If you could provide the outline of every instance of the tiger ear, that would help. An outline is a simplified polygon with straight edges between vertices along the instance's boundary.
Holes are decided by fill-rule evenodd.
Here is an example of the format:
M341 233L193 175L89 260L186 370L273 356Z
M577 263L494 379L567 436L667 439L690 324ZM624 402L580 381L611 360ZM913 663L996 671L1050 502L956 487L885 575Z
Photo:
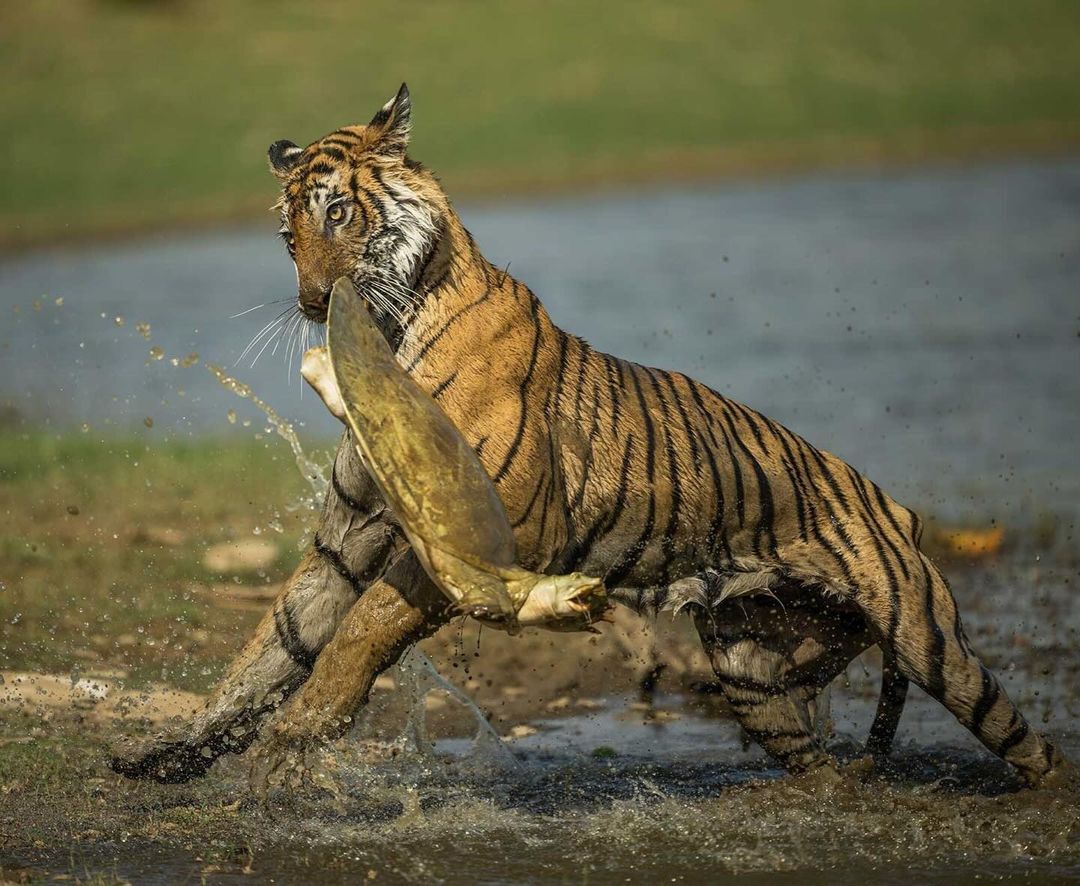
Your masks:
M288 140L279 140L271 145L268 151L268 159L271 172L278 178L282 180L286 179L297 163L304 150Z
M406 150L411 130L411 98L406 84L403 82L395 97L388 102L377 112L368 125L375 135L371 143L372 149L378 153L390 156L403 156Z

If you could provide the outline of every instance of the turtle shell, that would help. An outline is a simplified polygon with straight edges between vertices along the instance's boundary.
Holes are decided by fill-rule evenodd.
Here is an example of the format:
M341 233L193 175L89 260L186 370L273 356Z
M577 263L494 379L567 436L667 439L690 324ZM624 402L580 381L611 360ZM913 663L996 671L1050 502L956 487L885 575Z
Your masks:
M480 567L513 567L516 553L512 532L501 500L472 447L431 396L400 367L390 347L351 281L342 277L333 286L327 322L329 356L344 403L347 422L367 467L409 537Z

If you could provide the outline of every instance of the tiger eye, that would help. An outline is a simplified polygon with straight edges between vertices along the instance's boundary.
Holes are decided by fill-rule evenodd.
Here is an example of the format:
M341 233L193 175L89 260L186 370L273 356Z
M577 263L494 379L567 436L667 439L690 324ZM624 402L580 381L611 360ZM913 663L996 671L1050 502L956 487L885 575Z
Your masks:
M327 217L329 221L336 223L341 221L345 215L345 211L343 206L339 204L335 204L327 209Z

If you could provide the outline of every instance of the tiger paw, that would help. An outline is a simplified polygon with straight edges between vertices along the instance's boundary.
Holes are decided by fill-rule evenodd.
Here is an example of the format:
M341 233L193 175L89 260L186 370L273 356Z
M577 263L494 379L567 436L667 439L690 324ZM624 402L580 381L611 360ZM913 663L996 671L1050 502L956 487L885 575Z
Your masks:
M308 748L306 742L297 741L281 734L275 734L257 746L249 770L249 786L264 807L269 806L269 791L275 787L281 787L291 794L300 790L305 784L312 783L311 768L308 762Z
M150 780L165 784L179 784L203 776L222 752L215 749L208 743L200 747L181 740L166 740L159 738L143 744L132 744L121 749L109 759L108 766L114 772L132 780Z

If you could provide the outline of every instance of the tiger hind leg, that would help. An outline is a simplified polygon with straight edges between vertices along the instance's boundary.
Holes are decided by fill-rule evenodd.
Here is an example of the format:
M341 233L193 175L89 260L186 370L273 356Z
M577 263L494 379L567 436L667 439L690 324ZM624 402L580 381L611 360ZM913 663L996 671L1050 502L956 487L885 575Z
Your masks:
M849 626L842 615L828 612L822 601L800 599L798 587L779 589L775 597L761 596L730 600L712 608L694 607L694 620L722 692L744 732L791 772L801 772L836 763L824 748L819 693L868 643L864 621L856 614Z
M998 681L973 652L966 637L954 599L945 578L921 552L914 551L906 572L913 578L905 584L886 585L869 575L856 600L880 633L901 674L916 683L955 715L988 749L1015 767L1030 786L1037 786L1045 777L1064 763L1064 758L1045 738L1030 727Z

